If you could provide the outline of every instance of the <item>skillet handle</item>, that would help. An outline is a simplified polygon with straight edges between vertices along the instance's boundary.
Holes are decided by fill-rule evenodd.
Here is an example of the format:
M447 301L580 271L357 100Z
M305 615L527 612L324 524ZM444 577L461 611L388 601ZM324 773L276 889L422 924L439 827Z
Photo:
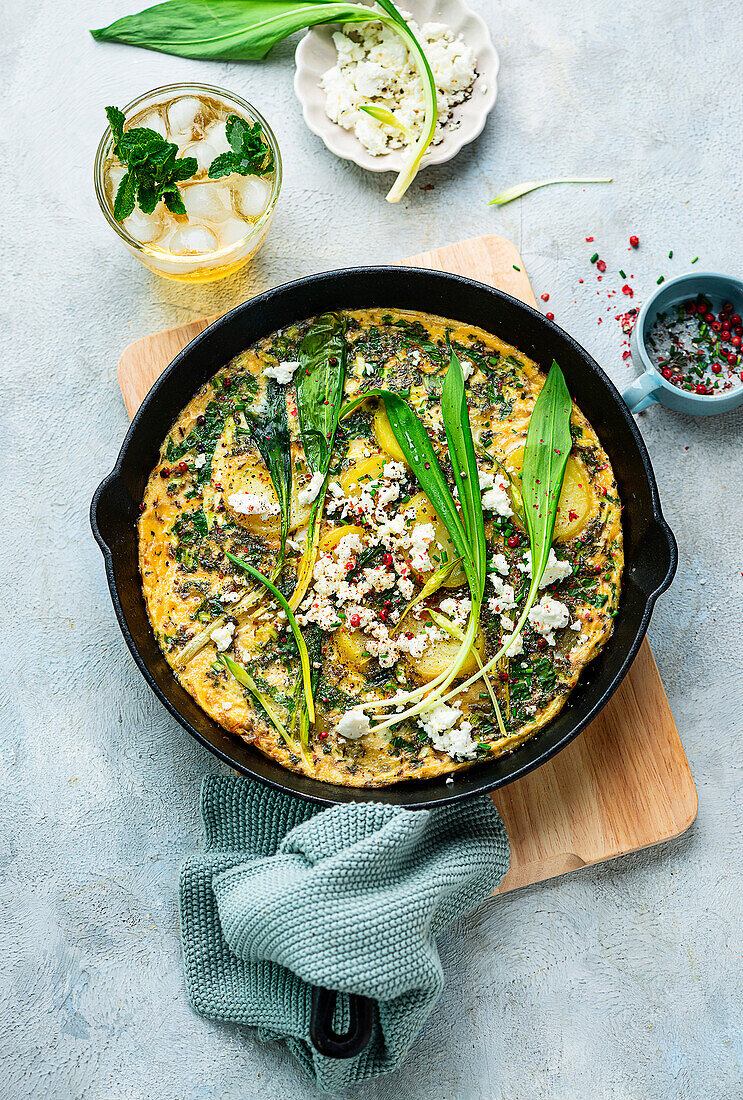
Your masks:
M336 1008L338 992L320 987L313 987L310 1026L310 1039L317 1052L327 1057L343 1059L355 1057L367 1047L372 1035L373 1014L374 1002L367 997L350 993L348 998L350 1021L348 1029L345 1033L339 1034L334 1030L333 1019Z

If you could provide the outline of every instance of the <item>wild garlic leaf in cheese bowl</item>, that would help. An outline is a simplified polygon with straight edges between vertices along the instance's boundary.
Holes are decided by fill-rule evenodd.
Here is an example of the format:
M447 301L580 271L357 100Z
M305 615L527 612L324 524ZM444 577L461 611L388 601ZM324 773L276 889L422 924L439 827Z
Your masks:
M158 643L179 682L215 721L285 767L328 783L369 788L445 774L503 755L542 729L560 711L586 665L606 645L618 606L623 562L621 507L609 458L566 388L557 365L546 375L517 349L478 328L427 314L379 308L338 312L304 320L260 340L215 374L186 406L167 435L145 491L139 525L139 556L145 602Z
M404 166L406 150L393 138L395 128L377 122L374 117L366 116L363 123L370 147L389 150L376 156L361 142L352 129L345 129L328 116L329 97L326 89L333 88L334 115L342 97L343 79L325 77L337 66L340 57L332 35L343 31L341 25L323 25L311 29L298 45L296 52L295 91L302 105L305 121L334 154L372 172L401 171ZM472 51L476 76L470 94L465 93L465 100L452 108L452 118L437 134L423 157L421 167L447 162L480 134L496 99L499 61L486 23L461 0L408 0L400 9L411 15L418 27L428 24L443 24ZM457 79L457 51L446 54L446 43L442 40L436 44L436 68L451 90L461 88L463 82ZM374 94L377 84L373 80L365 86L370 95L351 97L385 107L398 115L399 100ZM387 56L396 49L384 47L385 63L393 64ZM406 142L404 132L400 131L396 137ZM379 24L368 24L369 28L379 28ZM358 32L349 36L358 40ZM406 113L404 123L411 121Z

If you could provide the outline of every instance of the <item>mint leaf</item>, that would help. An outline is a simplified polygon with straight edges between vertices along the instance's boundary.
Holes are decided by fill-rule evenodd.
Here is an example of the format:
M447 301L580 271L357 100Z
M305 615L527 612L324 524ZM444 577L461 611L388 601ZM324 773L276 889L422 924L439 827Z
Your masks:
M139 181L137 188L137 203L144 214L152 214L159 200L159 196L155 185L149 180L144 179Z
M167 208L173 213L177 215L186 215L186 208L180 192L177 187L173 186L163 192L162 197Z
M265 139L261 124L257 121L251 125L244 119L236 115L229 115L226 121L226 137L232 148L232 152L223 153L217 156L210 166L208 174L211 179L221 178L234 172L243 175L266 176L274 170L274 157Z
M170 177L170 182L181 181L191 178L198 171L198 162L196 158L192 157L186 157L175 161Z
M249 133L251 129L250 125L243 119L239 116L233 114L228 116L225 126L226 137L233 150L237 153L241 151L244 143L246 132ZM260 125L256 122L256 125L260 131Z
M135 201L144 214L151 214L162 200L172 213L184 215L186 211L177 184L194 176L198 170L198 160L193 157L177 158L178 146L168 141L156 131L145 127L134 127L124 131L125 115L115 107L107 107L106 112L114 137L113 152L128 170L120 184L114 205L114 219L121 221L133 212Z
M117 141L115 151L120 158L132 162L139 162L145 159L160 146L168 144L160 134L153 130L147 128L137 127L124 132Z
M120 222L127 218L133 211L135 202L135 182L133 174L130 170L124 176L120 182L114 202L113 213L115 220Z
M115 142L120 138L123 132L123 128L125 121L125 115L118 108L111 106L107 106L106 112Z
M208 173L210 179L218 179L230 174L234 171L234 163L235 153L227 152L218 155L210 165Z

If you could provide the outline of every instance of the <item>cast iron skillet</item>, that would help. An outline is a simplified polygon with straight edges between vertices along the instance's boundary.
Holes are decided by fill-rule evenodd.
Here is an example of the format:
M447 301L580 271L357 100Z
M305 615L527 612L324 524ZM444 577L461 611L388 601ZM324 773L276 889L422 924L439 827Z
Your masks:
M676 542L661 512L656 483L645 445L628 410L612 383L590 356L567 333L522 302L478 282L443 272L401 267L368 267L328 272L295 281L244 302L195 338L172 362L146 396L129 429L114 469L95 492L91 508L92 530L103 552L112 600L123 635L142 674L172 715L202 744L235 769L282 791L320 804L377 801L413 809L451 803L504 786L547 761L579 734L606 704L629 669L646 632L655 599L670 585L677 565ZM330 310L366 307L407 308L474 324L516 346L546 370L554 358L560 363L572 395L597 433L612 462L623 504L625 567L622 597L614 634L600 655L589 665L563 710L550 725L509 755L458 773L453 787L442 777L374 789L333 786L290 772L231 735L211 719L176 681L155 640L145 609L138 566L136 522L147 478L158 459L160 445L183 407L214 372L256 340L295 321ZM332 1032L332 1006L315 996L317 1044L336 1056L349 1056L362 1048L351 1040L368 1031L368 1012L358 1011L351 1037Z

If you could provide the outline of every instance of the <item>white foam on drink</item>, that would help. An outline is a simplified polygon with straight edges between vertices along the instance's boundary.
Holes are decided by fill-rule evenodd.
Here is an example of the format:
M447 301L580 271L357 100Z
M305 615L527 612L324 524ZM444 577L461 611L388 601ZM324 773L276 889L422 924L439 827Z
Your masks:
M173 140L186 138L191 139L196 120L203 109L202 101L194 97L182 97L171 102L167 109L167 117L170 134Z
M231 200L229 185L220 181L193 182L194 183L183 188L181 192L189 221L222 222L231 214Z
M158 240L162 234L164 228L161 210L157 208L149 215L143 213L136 205L134 211L121 224L123 229L132 237L141 244L149 244Z
M169 242L170 251L178 255L198 255L217 250L218 242L214 232L205 226L191 225L185 225L176 230Z
M261 216L269 204L272 188L271 184L265 179L254 176L242 176L234 174L229 177L233 195L233 200L236 212L248 218L257 218Z

